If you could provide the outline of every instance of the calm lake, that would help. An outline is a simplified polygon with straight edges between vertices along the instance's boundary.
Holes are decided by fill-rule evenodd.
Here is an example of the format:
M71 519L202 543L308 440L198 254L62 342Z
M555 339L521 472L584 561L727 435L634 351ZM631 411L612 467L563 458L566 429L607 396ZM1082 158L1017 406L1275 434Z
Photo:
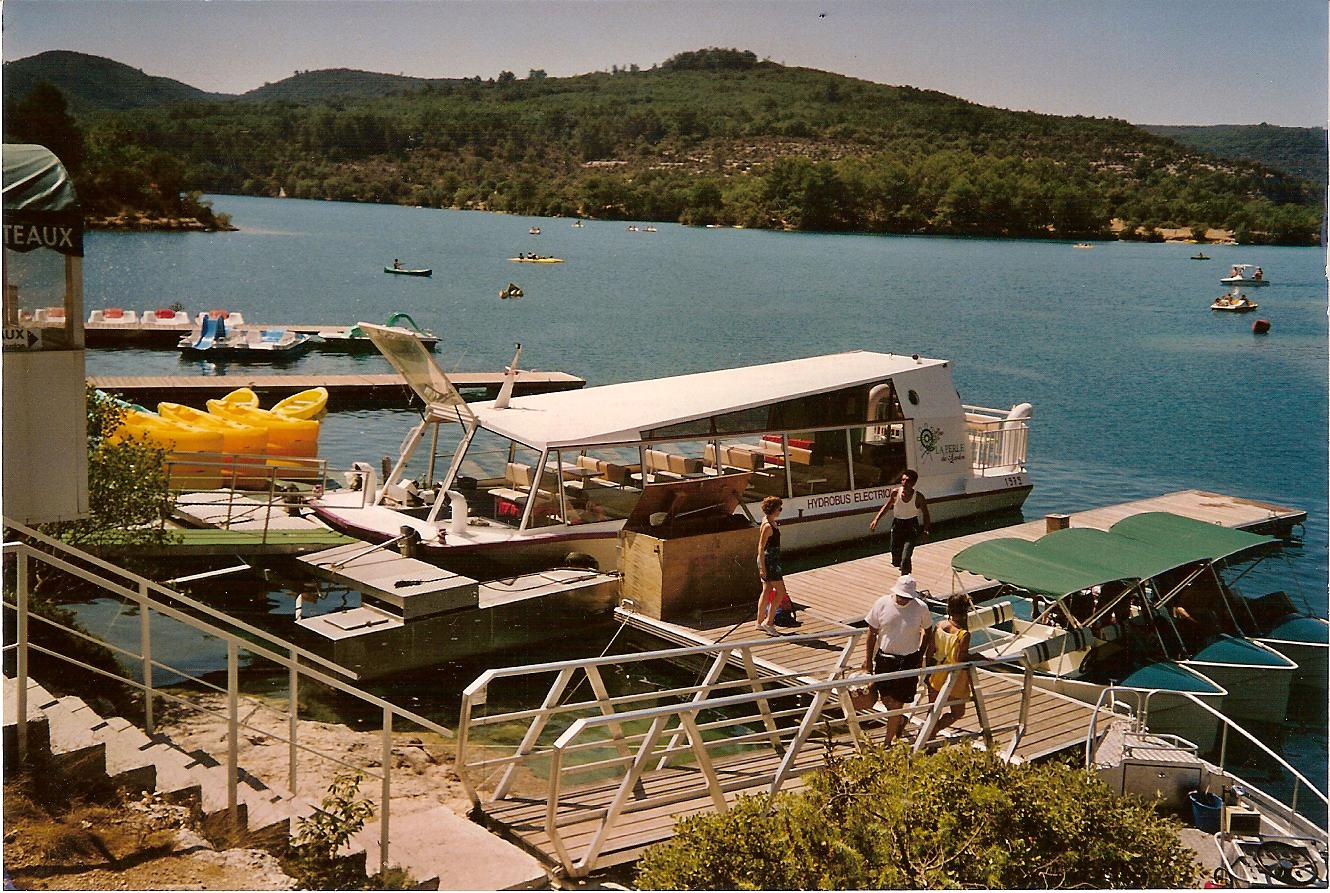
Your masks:
M498 371L522 341L524 368L564 370L593 385L858 349L950 358L964 402L1003 407L1027 400L1035 406L1029 465L1034 486L1024 516L1073 511L1194 486L1304 508L1309 515L1302 547L1289 548L1290 563L1272 562L1271 585L1301 591L1325 614L1327 566L1327 310L1324 252L1313 248L1205 246L1211 261L1189 260L1196 246L1105 242L1079 251L1067 242L781 233L657 224L658 233L630 232L623 223L534 218L373 205L213 196L216 209L232 214L241 232L212 234L90 233L86 244L85 307L153 308L180 301L192 312L218 307L242 311L250 322L347 324L405 311L442 337L437 356L443 369ZM338 467L394 453L415 416L404 409L332 414L324 421L323 451ZM162 351L90 351L89 374L225 374L242 378L251 367L218 369ZM1281 738L1281 748L1324 786L1326 751L1324 692ZM1251 316L1212 313L1207 305L1224 290L1217 280L1235 263L1259 264L1272 284L1250 294L1262 307ZM386 361L312 352L283 371L388 372ZM395 257L408 267L433 267L432 279L384 275ZM565 258L558 266L509 263L520 250ZM509 281L522 285L526 298L505 302L497 294ZM1270 335L1252 336L1253 316L1271 320ZM861 548L816 556L821 563L864 553ZM454 698L476 672L458 667Z

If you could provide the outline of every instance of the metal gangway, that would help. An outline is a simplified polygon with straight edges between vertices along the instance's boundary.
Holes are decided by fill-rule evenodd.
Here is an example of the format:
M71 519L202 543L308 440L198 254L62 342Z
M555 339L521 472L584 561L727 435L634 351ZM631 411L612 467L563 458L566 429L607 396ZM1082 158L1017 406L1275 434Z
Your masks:
M648 846L670 839L676 818L705 811L725 812L740 794L775 793L802 788L802 775L825 765L828 755L862 749L890 716L907 716L906 739L915 751L939 741L971 741L1011 761L1031 720L1032 667L1025 654L881 674L852 671L864 630L848 628L835 632L748 640L488 670L464 690L457 733L457 772L484 821L572 877L637 859ZM865 707L862 692L870 683L938 672L950 673L934 704L922 699L895 711ZM826 679L811 680L800 673L771 673L763 651L799 642L838 653ZM640 675L661 661L697 667L696 683L611 695L605 677L606 671ZM937 721L957 701L971 705L978 725L948 729L946 739L933 738ZM981 671L999 668L1021 672L982 675L1009 679L1008 702L1000 712L989 709L994 687L979 684ZM957 681L967 675L971 684L964 700L951 698ZM487 709L488 703L530 703L539 697L539 705ZM511 744L513 725L526 727L517 744ZM509 743L484 737L495 728Z

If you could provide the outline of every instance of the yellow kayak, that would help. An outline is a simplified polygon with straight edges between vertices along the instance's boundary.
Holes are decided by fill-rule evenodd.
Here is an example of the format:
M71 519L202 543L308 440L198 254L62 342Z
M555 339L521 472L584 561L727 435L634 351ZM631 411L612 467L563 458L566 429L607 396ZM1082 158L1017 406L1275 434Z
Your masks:
M220 432L201 428L148 412L130 411L125 416L120 427L108 438L113 442L120 442L132 438L145 440L168 452L170 483L171 488L216 488L222 480L222 469L218 463L218 456L194 462L182 461L182 454L201 452L210 453L221 453L223 449L223 436Z
M219 400L222 402L233 405L250 406L250 407L259 408L259 398L253 390L247 387L242 387L231 392Z
M268 434L266 429L238 422L183 405L164 402L159 404L158 410L162 418L221 434L222 438L221 452L228 454L222 461L226 466L236 465L234 476L228 467L222 470L228 479L234 477L236 487L265 487L268 479L264 457L267 448Z
M542 264L565 263L564 259L551 257L537 258L522 258L514 257L508 259L512 262L521 263L537 263Z
M207 405L209 413L232 421L265 429L267 433L267 453L276 456L309 458L317 457L320 423L315 420L297 419L252 407L231 405L219 400L210 400Z
M329 394L325 387L317 387L302 391L285 398L274 405L271 410L274 414L297 419L315 419L326 413L326 406Z

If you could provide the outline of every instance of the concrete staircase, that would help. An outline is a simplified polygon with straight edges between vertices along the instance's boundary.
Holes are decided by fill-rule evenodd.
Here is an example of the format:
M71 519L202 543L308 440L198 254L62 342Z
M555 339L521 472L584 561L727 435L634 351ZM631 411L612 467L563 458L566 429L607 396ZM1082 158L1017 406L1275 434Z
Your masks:
M296 829L296 821L315 812L316 804L267 785L240 769L235 816L228 810L226 766L205 752L182 750L160 735L150 737L122 717L102 718L77 696L54 696L31 678L28 684L28 765L48 775L47 781L76 788L109 784L133 792L150 791L193 808L202 833L216 845L271 848L285 842ZM443 806L412 814L391 816L391 864L407 871L421 889L518 889L546 885L546 873L535 859ZM17 680L7 676L3 680L3 747L6 766L17 766ZM357 834L344 854L364 860L370 871L378 871L378 821L374 821Z

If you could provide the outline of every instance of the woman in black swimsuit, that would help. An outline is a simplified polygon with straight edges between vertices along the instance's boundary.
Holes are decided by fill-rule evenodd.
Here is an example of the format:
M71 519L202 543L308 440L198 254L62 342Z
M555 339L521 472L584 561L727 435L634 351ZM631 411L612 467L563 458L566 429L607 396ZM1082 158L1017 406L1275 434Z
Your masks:
M788 600L780 560L780 532L777 521L783 506L782 500L774 496L767 496L761 504L764 517L760 532L757 555L758 570L762 583L762 592L759 598L757 617L757 627L769 635L778 635L774 622L777 608Z

